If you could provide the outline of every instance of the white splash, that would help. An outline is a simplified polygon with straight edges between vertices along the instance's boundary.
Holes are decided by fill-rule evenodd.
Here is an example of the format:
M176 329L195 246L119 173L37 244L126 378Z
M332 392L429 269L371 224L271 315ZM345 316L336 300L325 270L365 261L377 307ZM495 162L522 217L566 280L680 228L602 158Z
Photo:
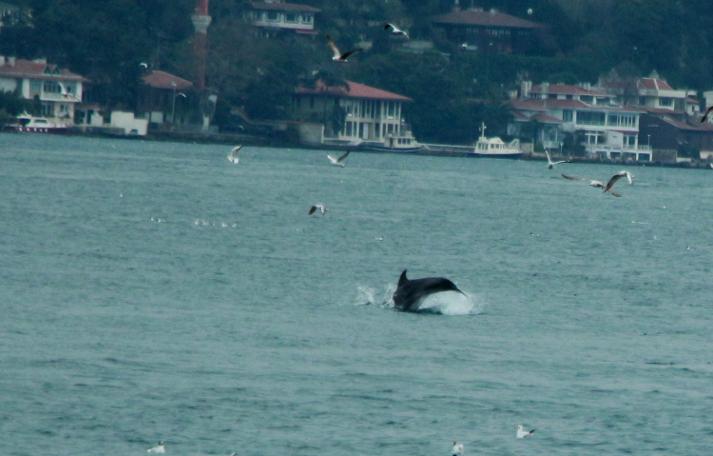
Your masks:
M434 294L427 297L419 304L419 311L435 313L450 316L467 315L473 315L482 313L483 305L476 295L468 294L464 295L456 292L449 291Z
M466 292L466 295L454 292L442 292L431 295L424 299L419 305L420 312L452 316L465 315L476 315L482 313L484 306L483 300L479 296L472 294ZM396 284L388 284L382 289L361 285L357 287L357 295L355 301L355 305L376 305L381 307L393 309L395 305L393 301L393 294L396 289Z

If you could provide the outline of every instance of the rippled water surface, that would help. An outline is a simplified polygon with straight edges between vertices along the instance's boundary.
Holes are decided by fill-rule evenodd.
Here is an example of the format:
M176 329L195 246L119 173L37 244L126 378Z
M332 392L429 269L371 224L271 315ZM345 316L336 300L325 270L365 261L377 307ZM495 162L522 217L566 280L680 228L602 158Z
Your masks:
M384 155L353 153L344 169L330 167L323 151L245 147L237 167L225 160L230 146L2 134L0 146L0 455L139 455L162 438L170 454L243 455L448 455L453 440L464 441L467 455L704 455L713 449L712 259L713 171L631 167L636 185L616 184L623 198L607 196L583 183L563 180L558 171L604 180L621 167L572 164L549 172L542 162ZM386 304L404 267L412 278L442 274L468 293L468 298L440 297L441 316L397 313ZM322 201L329 209L324 217L307 217L309 205ZM515 440L517 423L537 429L531 439Z

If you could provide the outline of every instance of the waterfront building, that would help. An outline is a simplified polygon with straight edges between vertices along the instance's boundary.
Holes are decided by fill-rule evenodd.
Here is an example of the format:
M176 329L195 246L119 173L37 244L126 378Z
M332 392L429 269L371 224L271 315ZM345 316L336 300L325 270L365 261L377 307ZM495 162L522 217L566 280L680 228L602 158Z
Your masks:
M293 117L300 122L303 141L307 143L329 145L359 146L368 143L380 143L389 148L404 148L413 147L417 144L403 114L403 105L412 101L409 97L348 80L340 84L335 83L328 85L319 79L313 86L301 86L296 89L293 99Z
M648 161L652 159L651 149L648 144L641 144L639 136L639 118L642 112L639 108L624 106L616 102L616 97L597 88L560 84L542 84L534 86L529 80L521 83L520 97L510 101L514 120L508 125L508 133L519 137L523 142L528 141L548 149L558 149L565 143L567 134L572 138L569 142L582 146L587 155L600 158Z
M83 77L68 70L47 62L45 58L32 60L20 59L9 56L0 56L0 91L7 92L14 92L21 98L34 101L41 116L46 118L50 121L65 124L73 123L75 115L75 108L82 100L84 83L88 81Z
M140 115L148 120L150 128L158 128L166 123L172 126L188 123L194 96L192 82L167 72L159 70L152 70L142 78L143 86L140 93L138 111Z
M250 9L247 14L247 18L254 26L259 28L266 35L271 36L281 32L287 32L308 35L316 35L315 24L315 17L322 10L308 5L293 3L288 3L271 0L264 0L262 1L255 1L250 3Z

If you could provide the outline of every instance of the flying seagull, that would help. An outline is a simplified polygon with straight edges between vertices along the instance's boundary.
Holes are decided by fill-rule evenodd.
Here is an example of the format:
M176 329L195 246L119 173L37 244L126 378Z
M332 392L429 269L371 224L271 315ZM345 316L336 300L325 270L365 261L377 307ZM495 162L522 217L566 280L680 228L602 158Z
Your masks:
M318 209L320 213L319 214L324 215L326 211L326 207L321 203L317 203L317 204L311 206L308 212L308 215L313 215Z
M363 50L360 48L355 48L346 52L342 53L336 45L332 38L328 34L326 37L329 46L333 52L332 60L339 62L347 62L349 57L353 54Z
M516 438L518 439L522 439L531 436L535 431L535 429L534 429L527 431L524 428L522 424L518 424L516 434Z
M236 145L227 156L228 161L234 164L238 164L239 162L239 151L241 150L242 146L243 145Z
M553 169L554 166L561 164L567 163L571 163L571 161L565 160L563 160L555 162L552 161L549 153L546 149L545 152L547 158L548 164L548 169Z
M350 151L347 151L347 152L337 158L333 156L328 154L327 157L332 165L335 166L344 167L348 156L350 153Z
M633 183L633 177L631 173L627 171L622 170L611 177L607 183L603 191L605 192L610 192L612 188L617 181L623 177L626 177L630 185L634 184Z
M163 441L159 441L157 445L151 448L147 449L147 453L158 454L164 454L166 453L165 444Z
M458 441L454 441L451 453L452 453L452 456L463 456L464 452L464 445L461 443L456 442Z
M402 30L395 25L391 23L385 23L384 26L384 30L388 30L391 35L401 35L407 38L408 39L410 38L407 32L403 30Z
M139 65L141 67L144 69L148 69L149 65L145 62L140 62Z
M599 180L589 179L589 184L587 184L595 188L601 188L604 193L608 193L616 197L621 197L621 194L613 191L612 188L617 181L623 177L626 177L630 184L633 184L633 175L627 171L622 170L612 176L606 184ZM561 174L562 177L568 180L588 180L584 178L565 174Z
M700 122L702 123L706 122L707 118L711 111L713 111L713 106L712 106L707 109L702 117L701 116Z

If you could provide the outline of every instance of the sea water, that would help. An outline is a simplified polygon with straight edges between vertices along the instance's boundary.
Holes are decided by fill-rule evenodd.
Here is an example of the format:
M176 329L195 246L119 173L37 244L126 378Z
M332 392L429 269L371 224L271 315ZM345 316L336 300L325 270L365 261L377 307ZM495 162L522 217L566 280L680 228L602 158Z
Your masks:
M712 171L631 167L636 183L617 182L618 199L578 181L563 180L560 172L604 181L622 166L568 164L548 171L543 162L352 153L345 168L330 167L324 151L244 147L238 166L225 159L232 146L11 134L1 134L0 145L0 455L140 455L161 439L175 455L390 455L448 455L454 439L465 444L466 455L704 455L713 449L713 400ZM446 276L468 295L444 294L428 304L437 310L426 315L395 312L390 298L403 268L411 277ZM517 441L514 430L518 423L537 430L531 438ZM328 207L325 216L307 216L308 207L320 201Z

